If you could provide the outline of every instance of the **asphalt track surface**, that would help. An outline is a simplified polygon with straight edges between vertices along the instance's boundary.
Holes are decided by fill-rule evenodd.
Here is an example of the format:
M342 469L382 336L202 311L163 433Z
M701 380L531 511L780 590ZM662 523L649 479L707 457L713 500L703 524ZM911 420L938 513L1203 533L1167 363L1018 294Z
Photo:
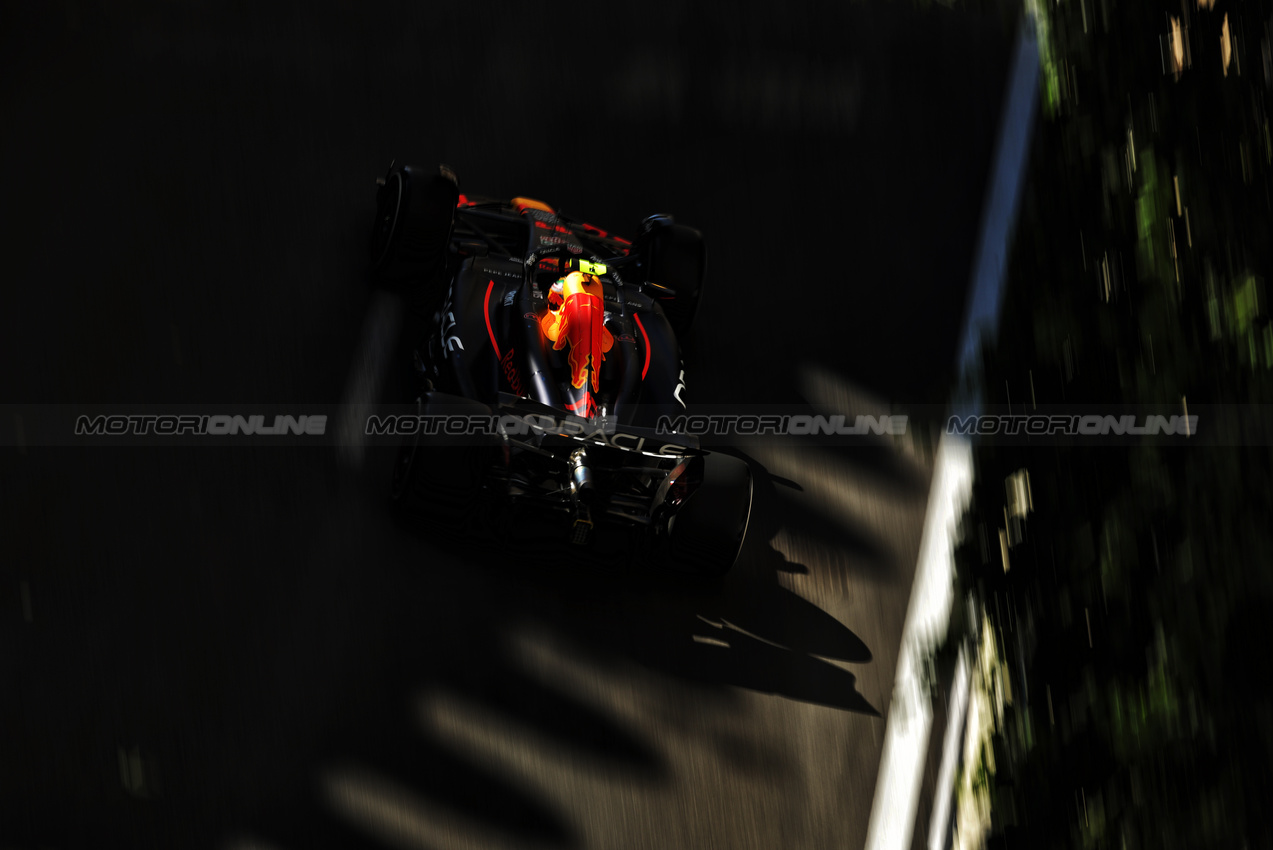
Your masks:
M4 233L0 402L336 404L344 392L372 296L365 265L374 180L393 159L451 164L471 192L538 197L622 233L658 210L700 227L709 237L711 289L689 348L691 392L700 403L811 401L848 415L941 400L949 385L1010 44L998 21L900 4L755 4L736 12L649 2L628 10L543 5L456 7L181 3L97 9L68 3L0 9L0 233ZM758 484L752 532L738 567L719 585L633 572L523 563L497 554L448 551L392 522L385 506L391 451L373 449L354 470L334 451L297 447L146 449L0 447L0 847L862 847L930 479L922 439L835 446L751 446Z

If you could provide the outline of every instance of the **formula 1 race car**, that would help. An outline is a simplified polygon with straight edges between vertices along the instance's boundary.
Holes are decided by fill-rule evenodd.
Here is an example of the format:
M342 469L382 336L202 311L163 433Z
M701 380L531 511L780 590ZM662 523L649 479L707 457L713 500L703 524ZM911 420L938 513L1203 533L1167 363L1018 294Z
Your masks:
M399 451L391 495L401 509L442 529L488 538L499 533L507 543L558 546L567 552L605 557L631 556L694 573L720 576L734 564L745 536L753 499L748 465L733 456L703 450L695 438L666 426L685 411L686 387L678 337L691 329L702 294L706 255L701 233L661 214L647 218L631 242L526 198L500 200L461 194L451 170L397 166L378 182L377 215L371 239L372 269L382 284L400 288L425 319L413 352L414 405L422 427Z

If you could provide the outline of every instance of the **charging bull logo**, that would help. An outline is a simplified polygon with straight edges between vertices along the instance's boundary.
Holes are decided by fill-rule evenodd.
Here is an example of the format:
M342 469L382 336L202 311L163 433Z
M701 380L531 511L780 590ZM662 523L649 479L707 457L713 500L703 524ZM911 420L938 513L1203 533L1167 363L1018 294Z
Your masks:
M601 283L597 276L579 271L573 271L555 283L551 289L548 300L548 311L539 319L546 337L554 343L553 350L563 350L568 344L572 386L582 390L589 382L589 372L592 392L599 391L599 366L614 343L613 335L604 327L604 306Z

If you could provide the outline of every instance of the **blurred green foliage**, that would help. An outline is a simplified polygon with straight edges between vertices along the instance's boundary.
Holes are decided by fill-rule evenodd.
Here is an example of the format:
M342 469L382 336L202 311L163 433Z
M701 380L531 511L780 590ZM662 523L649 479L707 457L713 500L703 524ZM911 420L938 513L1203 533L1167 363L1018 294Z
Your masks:
M992 847L1273 847L1273 827L1263 813L1273 793L1273 685L1266 649L1273 620L1273 449L1259 440L1199 448L1132 439L1113 445L976 446L977 481L956 559L960 585L973 591L1002 637L1016 696L995 739L1005 757L996 761ZM1165 413L1225 404L1258 425L1273 396L1273 331L1265 287L1273 272L1273 145L1269 138L1271 10L1257 3L1119 2L1115 0L1030 0L1041 36L1041 114L1010 265L999 337L987 346L981 384L990 405L1033 398L1040 404L1151 405ZM1030 470L1035 509L1004 573L998 541L1005 509L1004 479L1022 468ZM1173 67L1173 18L1181 34L1182 67ZM1227 16L1231 58L1226 72L1222 40Z

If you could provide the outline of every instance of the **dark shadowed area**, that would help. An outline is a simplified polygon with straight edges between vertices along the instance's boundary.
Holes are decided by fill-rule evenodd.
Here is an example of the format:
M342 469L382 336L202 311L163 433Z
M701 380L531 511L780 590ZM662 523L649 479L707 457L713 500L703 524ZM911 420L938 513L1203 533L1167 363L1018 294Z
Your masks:
M811 379L848 415L945 399L1006 70L1008 37L997 20L899 4L748 4L726 15L704 4L645 3L628 8L513 5L185 4L30 4L0 9L0 227L4 235L0 404L333 404L342 400L372 294L365 261L376 179L392 161L447 162L471 192L536 197L623 234L656 211L701 228L710 248L708 292L689 351L689 388L699 402L803 401ZM862 847L928 492L929 458L920 439L747 448L758 482L752 532L736 570L717 584L616 569L581 569L446 546L393 522L386 505L392 450L374 449L355 467L330 450L297 446L190 449L46 448L9 421L0 457L0 844L9 847Z

